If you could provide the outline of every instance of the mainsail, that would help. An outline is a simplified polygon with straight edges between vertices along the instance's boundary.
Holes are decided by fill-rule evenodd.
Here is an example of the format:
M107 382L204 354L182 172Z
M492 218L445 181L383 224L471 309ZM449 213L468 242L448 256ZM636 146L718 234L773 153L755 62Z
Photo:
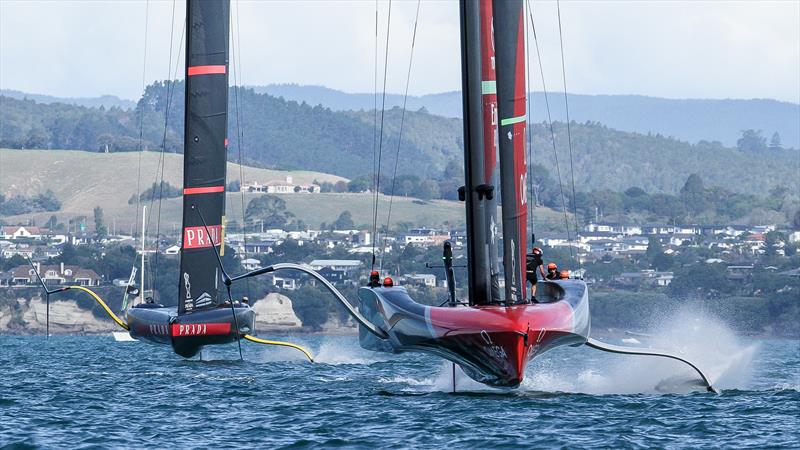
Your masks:
M183 218L178 310L179 314L216 306L220 301L218 264L213 246L218 246L221 253L224 231L228 88L229 16L229 0L210 1L202 0L187 0L187 29L184 156Z
M526 300L525 260L527 227L526 221L527 193L527 164L525 154L526 110L524 50L524 9L522 0L494 0L493 5L498 107L500 120L499 141L504 250L505 300L508 304Z

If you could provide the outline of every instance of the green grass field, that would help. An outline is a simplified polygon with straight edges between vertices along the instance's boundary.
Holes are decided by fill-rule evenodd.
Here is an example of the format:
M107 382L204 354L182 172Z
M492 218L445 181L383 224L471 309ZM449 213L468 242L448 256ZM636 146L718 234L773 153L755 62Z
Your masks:
M62 203L62 209L56 213L42 212L1 218L7 224L45 223L52 214L65 223L76 217L86 216L89 229L93 228L93 210L96 205L103 208L106 223L110 231L129 233L136 219L136 205L129 205L128 200L136 191L140 153L115 153L105 154L79 151L27 150L13 150L1 149L0 154L0 192L7 196L18 194L30 196L51 189ZM287 209L313 229L324 223L331 223L345 210L350 211L356 225L372 224L372 194L328 193L324 194L290 194L280 195L287 203ZM392 208L391 227L401 222L408 222L416 226L438 227L444 224L459 227L464 225L464 205L460 202L439 200L424 202L411 198L395 197ZM257 181L261 183L284 180L288 174L298 183L310 183L315 180L336 182L345 179L334 175L307 171L279 171L244 166L244 182ZM181 221L181 198L163 200L161 205L160 220L162 233L177 234ZM143 190L155 181L160 153L146 152L141 154L141 184ZM175 186L182 186L182 155L164 154L164 180ZM551 209L539 208L536 213L538 223L542 229L559 229L563 224L563 217ZM227 198L227 220L242 223L242 198L240 193L228 193ZM388 196L380 195L378 224L386 224L389 201ZM228 163L228 181L239 179L239 165ZM158 216L157 201L149 213L152 231ZM252 198L261 194L245 194L245 207Z

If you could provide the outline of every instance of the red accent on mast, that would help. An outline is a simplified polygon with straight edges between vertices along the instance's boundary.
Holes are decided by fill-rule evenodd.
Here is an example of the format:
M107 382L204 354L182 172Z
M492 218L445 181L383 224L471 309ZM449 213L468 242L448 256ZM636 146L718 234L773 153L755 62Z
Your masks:
M226 74L226 65L204 65L202 66L196 66L188 67L187 72L188 76L204 75L211 74Z
M481 183L493 184L493 177L497 164L497 149L498 143L497 139L498 127L497 95L496 87L492 93L482 92L483 117L484 171L484 179ZM481 60L481 72L482 85L489 84L493 86L496 82L494 34L493 27L493 8L490 0L482 0L480 4Z
M191 195L200 194L217 193L224 192L225 188L224 186L214 186L210 187L203 187L189 188L185 188L183 192L184 195Z

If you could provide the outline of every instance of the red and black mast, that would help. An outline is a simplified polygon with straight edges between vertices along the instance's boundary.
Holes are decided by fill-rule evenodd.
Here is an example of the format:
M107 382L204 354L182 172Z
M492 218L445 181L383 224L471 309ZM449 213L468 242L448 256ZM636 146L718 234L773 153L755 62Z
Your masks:
M525 152L526 112L524 41L524 6L522 0L493 0L494 39L496 54L497 96L500 122L499 135L499 151L502 205L502 215L504 250L505 300L508 304L526 300L525 260L527 232L526 216L527 198L527 164Z
M188 0L186 16L187 37L186 48L184 164L182 245L180 271L178 313L183 314L193 311L214 307L220 304L218 264L213 246L218 246L221 254L224 231L228 90L229 31L230 0Z

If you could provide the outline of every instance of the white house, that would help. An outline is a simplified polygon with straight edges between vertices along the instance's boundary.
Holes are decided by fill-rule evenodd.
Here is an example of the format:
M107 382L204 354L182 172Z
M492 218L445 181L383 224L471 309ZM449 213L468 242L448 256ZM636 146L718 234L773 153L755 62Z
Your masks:
M247 258L243 260L242 259L241 264L242 266L245 270L250 271L259 269L262 267L259 260L254 258Z
M316 193L320 192L320 186L316 184L294 184L292 176L286 176L285 181L272 181L261 184L256 181L243 186L243 189L247 192L249 192L283 194L304 193Z
M359 269L362 265L361 260L313 260L309 265L313 270L318 271L324 268L329 268L333 270L349 273Z
M436 275L430 274L404 274L403 277L406 283L411 284L420 285L430 287L435 287L437 278Z
M180 254L181 246L176 244L165 249L164 252L165 255L176 255Z
M41 239L43 234L40 228L36 227L16 226L2 226L0 229L0 239L12 240L24 238L37 239Z

